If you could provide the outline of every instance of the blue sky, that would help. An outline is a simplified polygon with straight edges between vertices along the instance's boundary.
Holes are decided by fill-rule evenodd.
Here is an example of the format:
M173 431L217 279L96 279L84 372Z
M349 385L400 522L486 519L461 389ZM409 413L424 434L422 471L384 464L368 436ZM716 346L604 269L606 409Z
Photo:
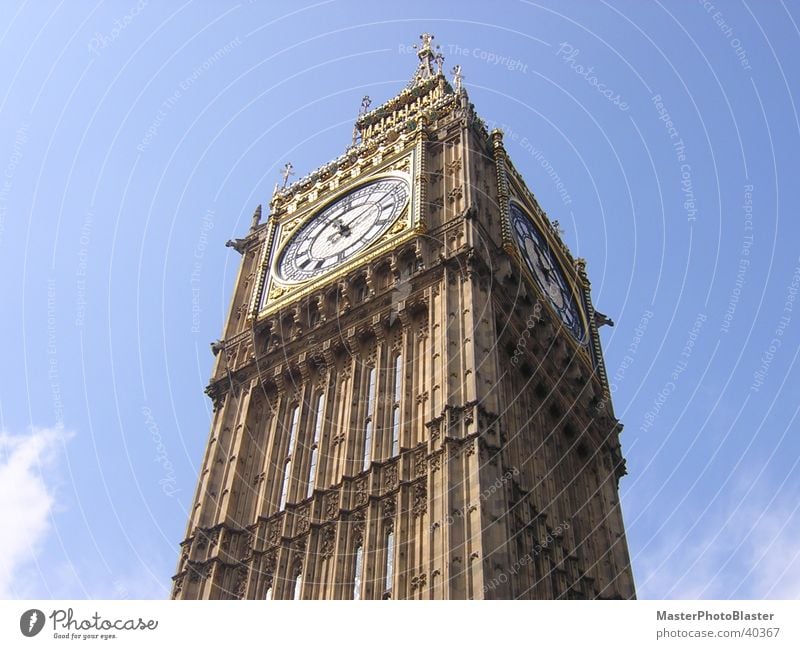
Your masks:
M45 2L7 3L0 24L0 279L4 306L0 336L6 342L0 384L0 516L11 524L0 538L0 597L166 597L209 426L210 404L203 393L213 361L208 345L220 332L240 257L223 243L245 232L256 204L266 203L287 159L301 175L338 156L348 144L362 95L379 103L401 90L417 61L410 48L422 31L434 32L450 67L461 64L470 98L488 123L505 129L508 152L551 218L558 219L573 253L587 259L595 304L617 323L601 330L629 474L622 482L622 503L640 597L795 598L800 594L800 439L798 433L800 278L797 87L798 2L709 2L347 2Z

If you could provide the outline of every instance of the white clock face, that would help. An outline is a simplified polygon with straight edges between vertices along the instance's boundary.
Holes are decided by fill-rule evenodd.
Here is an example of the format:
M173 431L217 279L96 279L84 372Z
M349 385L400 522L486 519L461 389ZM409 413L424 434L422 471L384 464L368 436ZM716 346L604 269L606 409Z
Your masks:
M300 283L329 272L352 258L357 253L375 241L390 228L397 219L408 202L409 188L407 181L399 177L389 177L372 181L353 190L324 208L306 223L290 240L281 253L277 268L279 278L285 283Z
M584 329L579 310L568 284L544 238L538 231L529 217L513 202L510 207L510 222L522 258L543 295L545 295L563 322L577 340L582 341L584 337Z

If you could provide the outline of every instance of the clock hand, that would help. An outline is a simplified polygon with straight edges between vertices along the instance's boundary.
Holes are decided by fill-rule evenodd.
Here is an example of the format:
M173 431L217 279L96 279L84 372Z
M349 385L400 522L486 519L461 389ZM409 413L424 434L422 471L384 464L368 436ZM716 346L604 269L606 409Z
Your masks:
M349 230L354 223L362 218L366 215L373 206L371 203L365 206L361 206L365 209L363 209L344 226Z
M339 237L346 236L350 235L350 230L349 225L345 225L341 220L341 217L336 217L331 223L337 227L337 231L328 237L328 241L332 242L338 240Z

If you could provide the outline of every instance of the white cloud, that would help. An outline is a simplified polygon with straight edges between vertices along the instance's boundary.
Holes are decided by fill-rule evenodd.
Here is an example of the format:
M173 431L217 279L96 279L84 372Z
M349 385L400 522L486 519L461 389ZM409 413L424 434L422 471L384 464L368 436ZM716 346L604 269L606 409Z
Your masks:
M0 518L5 529L0 536L0 598L6 599L20 596L19 588L15 588L15 576L21 568L35 561L37 553L51 527L51 516L55 503L53 480L49 477L65 442L69 437L61 427L51 428L33 428L27 435L13 435L0 430Z
M757 590L764 597L770 599L800 599L800 538L797 534L800 530L800 514L796 505L792 507L786 506L765 516L759 521L756 532L750 546L750 554L752 558L752 572Z
M751 494L746 500L737 492L702 518L695 515L677 516L673 523L672 530L655 541L634 560L635 574L639 596L643 598L694 599L800 599L800 506L791 494L781 494L781 498Z

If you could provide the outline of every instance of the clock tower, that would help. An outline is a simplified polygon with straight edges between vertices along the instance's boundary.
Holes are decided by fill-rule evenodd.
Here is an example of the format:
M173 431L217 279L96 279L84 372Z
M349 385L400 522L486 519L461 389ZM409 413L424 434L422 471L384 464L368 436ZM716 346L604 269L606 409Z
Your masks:
M211 346L217 357L207 392L213 402L213 422L173 586L173 599L477 599L634 598L634 588L617 487L625 471L598 335L598 325L609 321L594 311L584 261L573 257L508 157L500 130L488 131L469 100L457 65L450 83L442 72L443 58L426 33L418 47L419 66L406 89L371 111L365 98L351 145L341 157L274 193L265 220L259 206L246 237L228 242L242 257L223 337Z

